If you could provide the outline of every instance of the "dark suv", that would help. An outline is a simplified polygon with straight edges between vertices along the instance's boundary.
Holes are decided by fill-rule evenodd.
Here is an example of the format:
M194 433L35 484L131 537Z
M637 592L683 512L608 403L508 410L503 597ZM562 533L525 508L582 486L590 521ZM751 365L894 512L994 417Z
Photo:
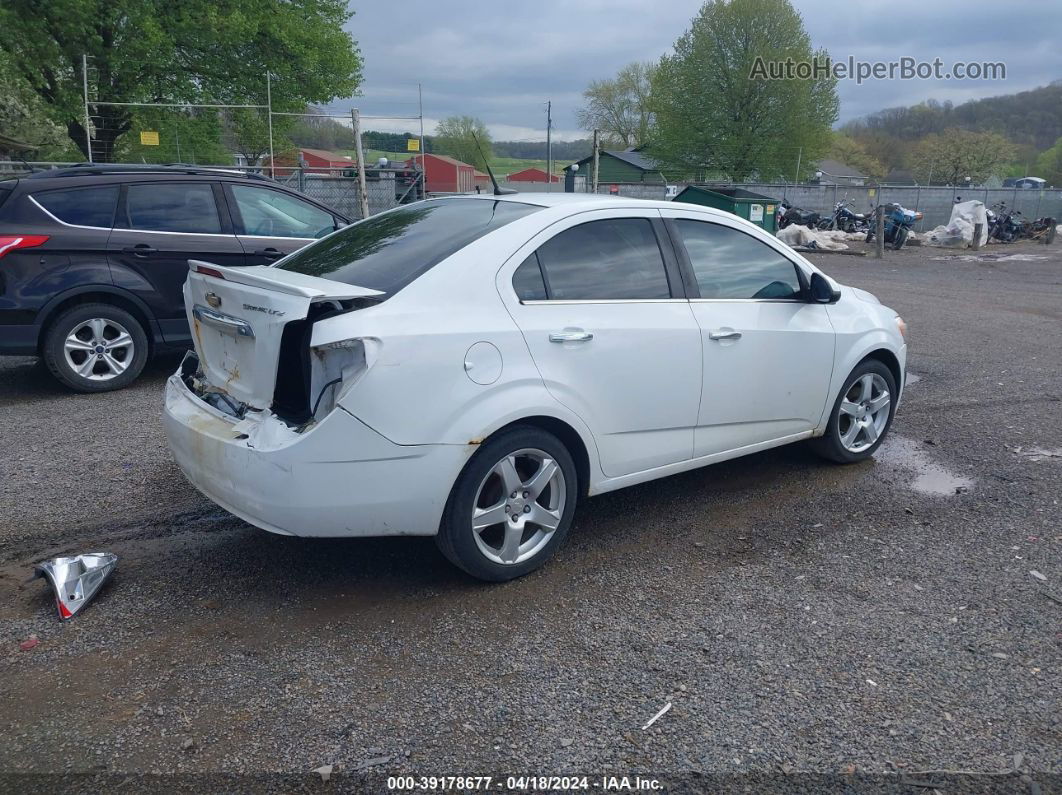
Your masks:
M139 375L152 351L187 347L191 341L181 293L191 258L232 266L267 264L350 222L342 215L268 179L231 171L183 166L76 166L0 181L0 354L40 355L58 380L78 391L95 392L123 388Z

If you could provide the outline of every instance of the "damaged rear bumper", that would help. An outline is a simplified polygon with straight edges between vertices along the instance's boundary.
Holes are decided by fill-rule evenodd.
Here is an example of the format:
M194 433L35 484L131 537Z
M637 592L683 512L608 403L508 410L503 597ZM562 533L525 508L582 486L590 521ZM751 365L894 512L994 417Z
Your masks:
M267 411L238 420L199 400L176 373L167 381L164 422L171 452L188 480L206 496L231 513L267 531L286 535L336 537L436 534L448 494L470 452L456 445L395 445L339 407L307 431L297 432Z

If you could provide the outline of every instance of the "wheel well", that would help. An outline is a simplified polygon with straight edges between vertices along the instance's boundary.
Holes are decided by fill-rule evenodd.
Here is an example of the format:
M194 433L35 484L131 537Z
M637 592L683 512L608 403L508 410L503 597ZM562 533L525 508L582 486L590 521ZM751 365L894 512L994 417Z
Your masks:
M135 302L120 295L108 292L87 292L74 295L62 301L50 309L41 326L41 332L38 342L38 350L42 347L45 339L52 323L61 313L75 306L93 303L103 303L113 305L129 313L141 324L148 341L148 354L151 355L153 349L154 337L150 320Z
M589 488L590 478L589 454L579 433L571 426L565 422L556 418L547 416L529 416L513 422L495 431L492 436L517 426L526 426L535 427L550 433L557 437L565 446L571 455L575 464L579 481L579 491L580 497L585 497Z
M865 361L869 359L874 359L884 364L890 371L893 376L896 385L898 389L902 390L903 386L903 378L899 362L896 356L890 351L886 349L878 349L870 353L860 361Z

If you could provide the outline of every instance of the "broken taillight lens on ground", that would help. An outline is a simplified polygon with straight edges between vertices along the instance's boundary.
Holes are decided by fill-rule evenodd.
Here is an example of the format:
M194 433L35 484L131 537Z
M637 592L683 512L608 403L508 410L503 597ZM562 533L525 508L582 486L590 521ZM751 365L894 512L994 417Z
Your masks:
M52 586L61 621L72 618L96 595L115 569L118 561L117 555L110 553L101 552L84 554L68 557L58 557L38 564L34 569L34 577L46 577Z

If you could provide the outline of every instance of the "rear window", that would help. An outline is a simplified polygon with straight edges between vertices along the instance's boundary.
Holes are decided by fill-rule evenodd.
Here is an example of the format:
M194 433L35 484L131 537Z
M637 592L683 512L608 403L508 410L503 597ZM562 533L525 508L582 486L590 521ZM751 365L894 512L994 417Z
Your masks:
M113 185L60 190L45 191L33 194L33 199L54 216L64 223L84 226L98 227L110 229L112 226L120 187Z
M376 290L393 295L439 262L480 237L542 208L538 206L515 202L468 199L440 199L416 203L370 218L300 250L276 266L284 269Z

